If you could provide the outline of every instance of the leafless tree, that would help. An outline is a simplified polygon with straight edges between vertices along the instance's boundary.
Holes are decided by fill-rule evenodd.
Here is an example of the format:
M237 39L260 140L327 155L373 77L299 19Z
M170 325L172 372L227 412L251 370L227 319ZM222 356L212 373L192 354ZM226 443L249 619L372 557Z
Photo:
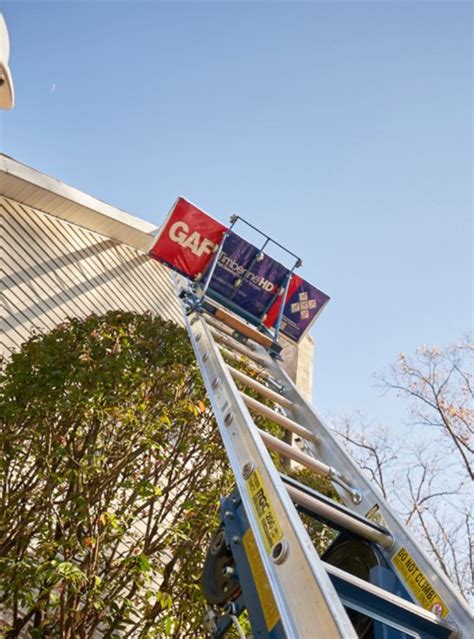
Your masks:
M473 411L472 404L473 388L468 362L472 358L473 344L468 338L456 345L445 349L422 347L412 358L401 354L397 363L379 380L386 390L395 390L400 396L411 398L409 429L388 429L372 422L360 415L340 420L335 424L335 430L350 453L421 541L429 553L467 600L474 600L473 575L473 511L472 488L473 468L472 455ZM416 429L415 424L425 428Z
M384 389L396 391L400 397L409 397L413 423L423 425L442 435L452 447L455 454L459 459L471 480L474 480L474 449L472 442L474 431L474 413L473 404L474 390L472 376L474 360L474 342L467 336L458 343L445 349L425 346L417 350L414 357L409 357L402 353L397 363L379 381Z

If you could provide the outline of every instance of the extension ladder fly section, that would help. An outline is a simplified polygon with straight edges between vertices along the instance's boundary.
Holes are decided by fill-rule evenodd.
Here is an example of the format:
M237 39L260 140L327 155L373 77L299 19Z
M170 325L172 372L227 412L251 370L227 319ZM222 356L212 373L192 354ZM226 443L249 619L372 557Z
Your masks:
M221 526L212 539L204 572L204 593L210 605L208 623L214 639L223 637L230 624L235 623L242 638L237 616L247 608L254 638L348 639L463 638L474 636L474 619L465 601L427 557L372 484L366 479L281 367L281 335L297 343L308 330L329 297L292 272L302 263L299 257L290 271L262 251L273 240L264 234L264 245L258 250L230 230L239 218L233 216L229 229L179 197L150 254L188 278L174 277L188 332L236 482L234 493L221 501ZM270 454L278 455L284 468L301 467L318 477L328 479L340 497L337 501L278 471ZM302 513L328 526L339 534L320 558L303 522ZM257 426L251 414L260 415L284 429L284 441ZM257 377L238 370L241 363ZM255 394L268 400L272 407L254 398Z

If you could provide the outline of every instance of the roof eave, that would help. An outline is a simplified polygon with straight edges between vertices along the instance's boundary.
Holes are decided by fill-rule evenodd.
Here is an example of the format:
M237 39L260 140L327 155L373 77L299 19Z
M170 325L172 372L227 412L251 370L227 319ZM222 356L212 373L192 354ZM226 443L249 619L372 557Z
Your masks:
M129 214L60 181L23 164L4 154L0 154L0 195L7 197L67 221L147 252L152 242L151 236L158 228L154 225Z

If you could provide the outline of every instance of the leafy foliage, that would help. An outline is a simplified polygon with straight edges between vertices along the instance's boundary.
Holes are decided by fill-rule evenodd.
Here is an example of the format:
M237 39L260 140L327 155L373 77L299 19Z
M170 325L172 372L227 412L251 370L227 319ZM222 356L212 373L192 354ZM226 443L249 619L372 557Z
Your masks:
M200 637L204 607L199 582L210 535L218 525L219 497L231 492L233 480L186 332L174 324L152 316L116 311L104 315L70 320L48 334L33 337L3 367L0 380L2 390L0 448L0 609L9 623L0 633L11 638L28 631L32 637L89 637L99 633L106 637ZM281 436L280 428L259 417L259 425ZM317 489L327 487L326 481L315 479ZM315 523L311 529L316 536L324 530ZM284 461L274 456L275 462L283 469Z
M98 628L107 636L194 636L204 613L198 584L208 531L215 527L220 495L229 492L231 484L220 440L207 406L204 388L184 330L159 318L112 311L103 317L92 316L84 320L72 320L44 336L33 337L4 367L3 378L1 452L0 579L1 607L12 612L10 636L15 636L24 626L33 625L33 636L91 636Z

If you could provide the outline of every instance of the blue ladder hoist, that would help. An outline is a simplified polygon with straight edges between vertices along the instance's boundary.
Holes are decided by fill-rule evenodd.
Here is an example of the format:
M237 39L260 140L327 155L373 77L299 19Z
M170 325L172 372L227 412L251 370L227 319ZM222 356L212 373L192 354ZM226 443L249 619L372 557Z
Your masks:
M197 284L174 277L185 321L236 483L233 493L221 501L221 523L210 544L204 569L203 588L209 607L205 622L211 637L221 638L233 624L241 638L245 636L237 618L246 609L254 638L340 639L474 638L474 618L466 602L428 558L380 494L357 467L281 367L281 348L278 337L281 315L272 332L238 310L232 301L212 293L211 279L224 238L205 279ZM269 451L277 454L289 464L296 464L331 482L341 501L336 501L277 471ZM319 556L300 515L304 514L339 532L323 556ZM299 438L299 446L280 440L256 425L251 413L264 416ZM274 410L239 389L236 382L273 402ZM258 372L258 380L229 364L229 360ZM288 286L279 290L284 302ZM264 247L273 241L266 235ZM302 262L297 259L294 268Z

